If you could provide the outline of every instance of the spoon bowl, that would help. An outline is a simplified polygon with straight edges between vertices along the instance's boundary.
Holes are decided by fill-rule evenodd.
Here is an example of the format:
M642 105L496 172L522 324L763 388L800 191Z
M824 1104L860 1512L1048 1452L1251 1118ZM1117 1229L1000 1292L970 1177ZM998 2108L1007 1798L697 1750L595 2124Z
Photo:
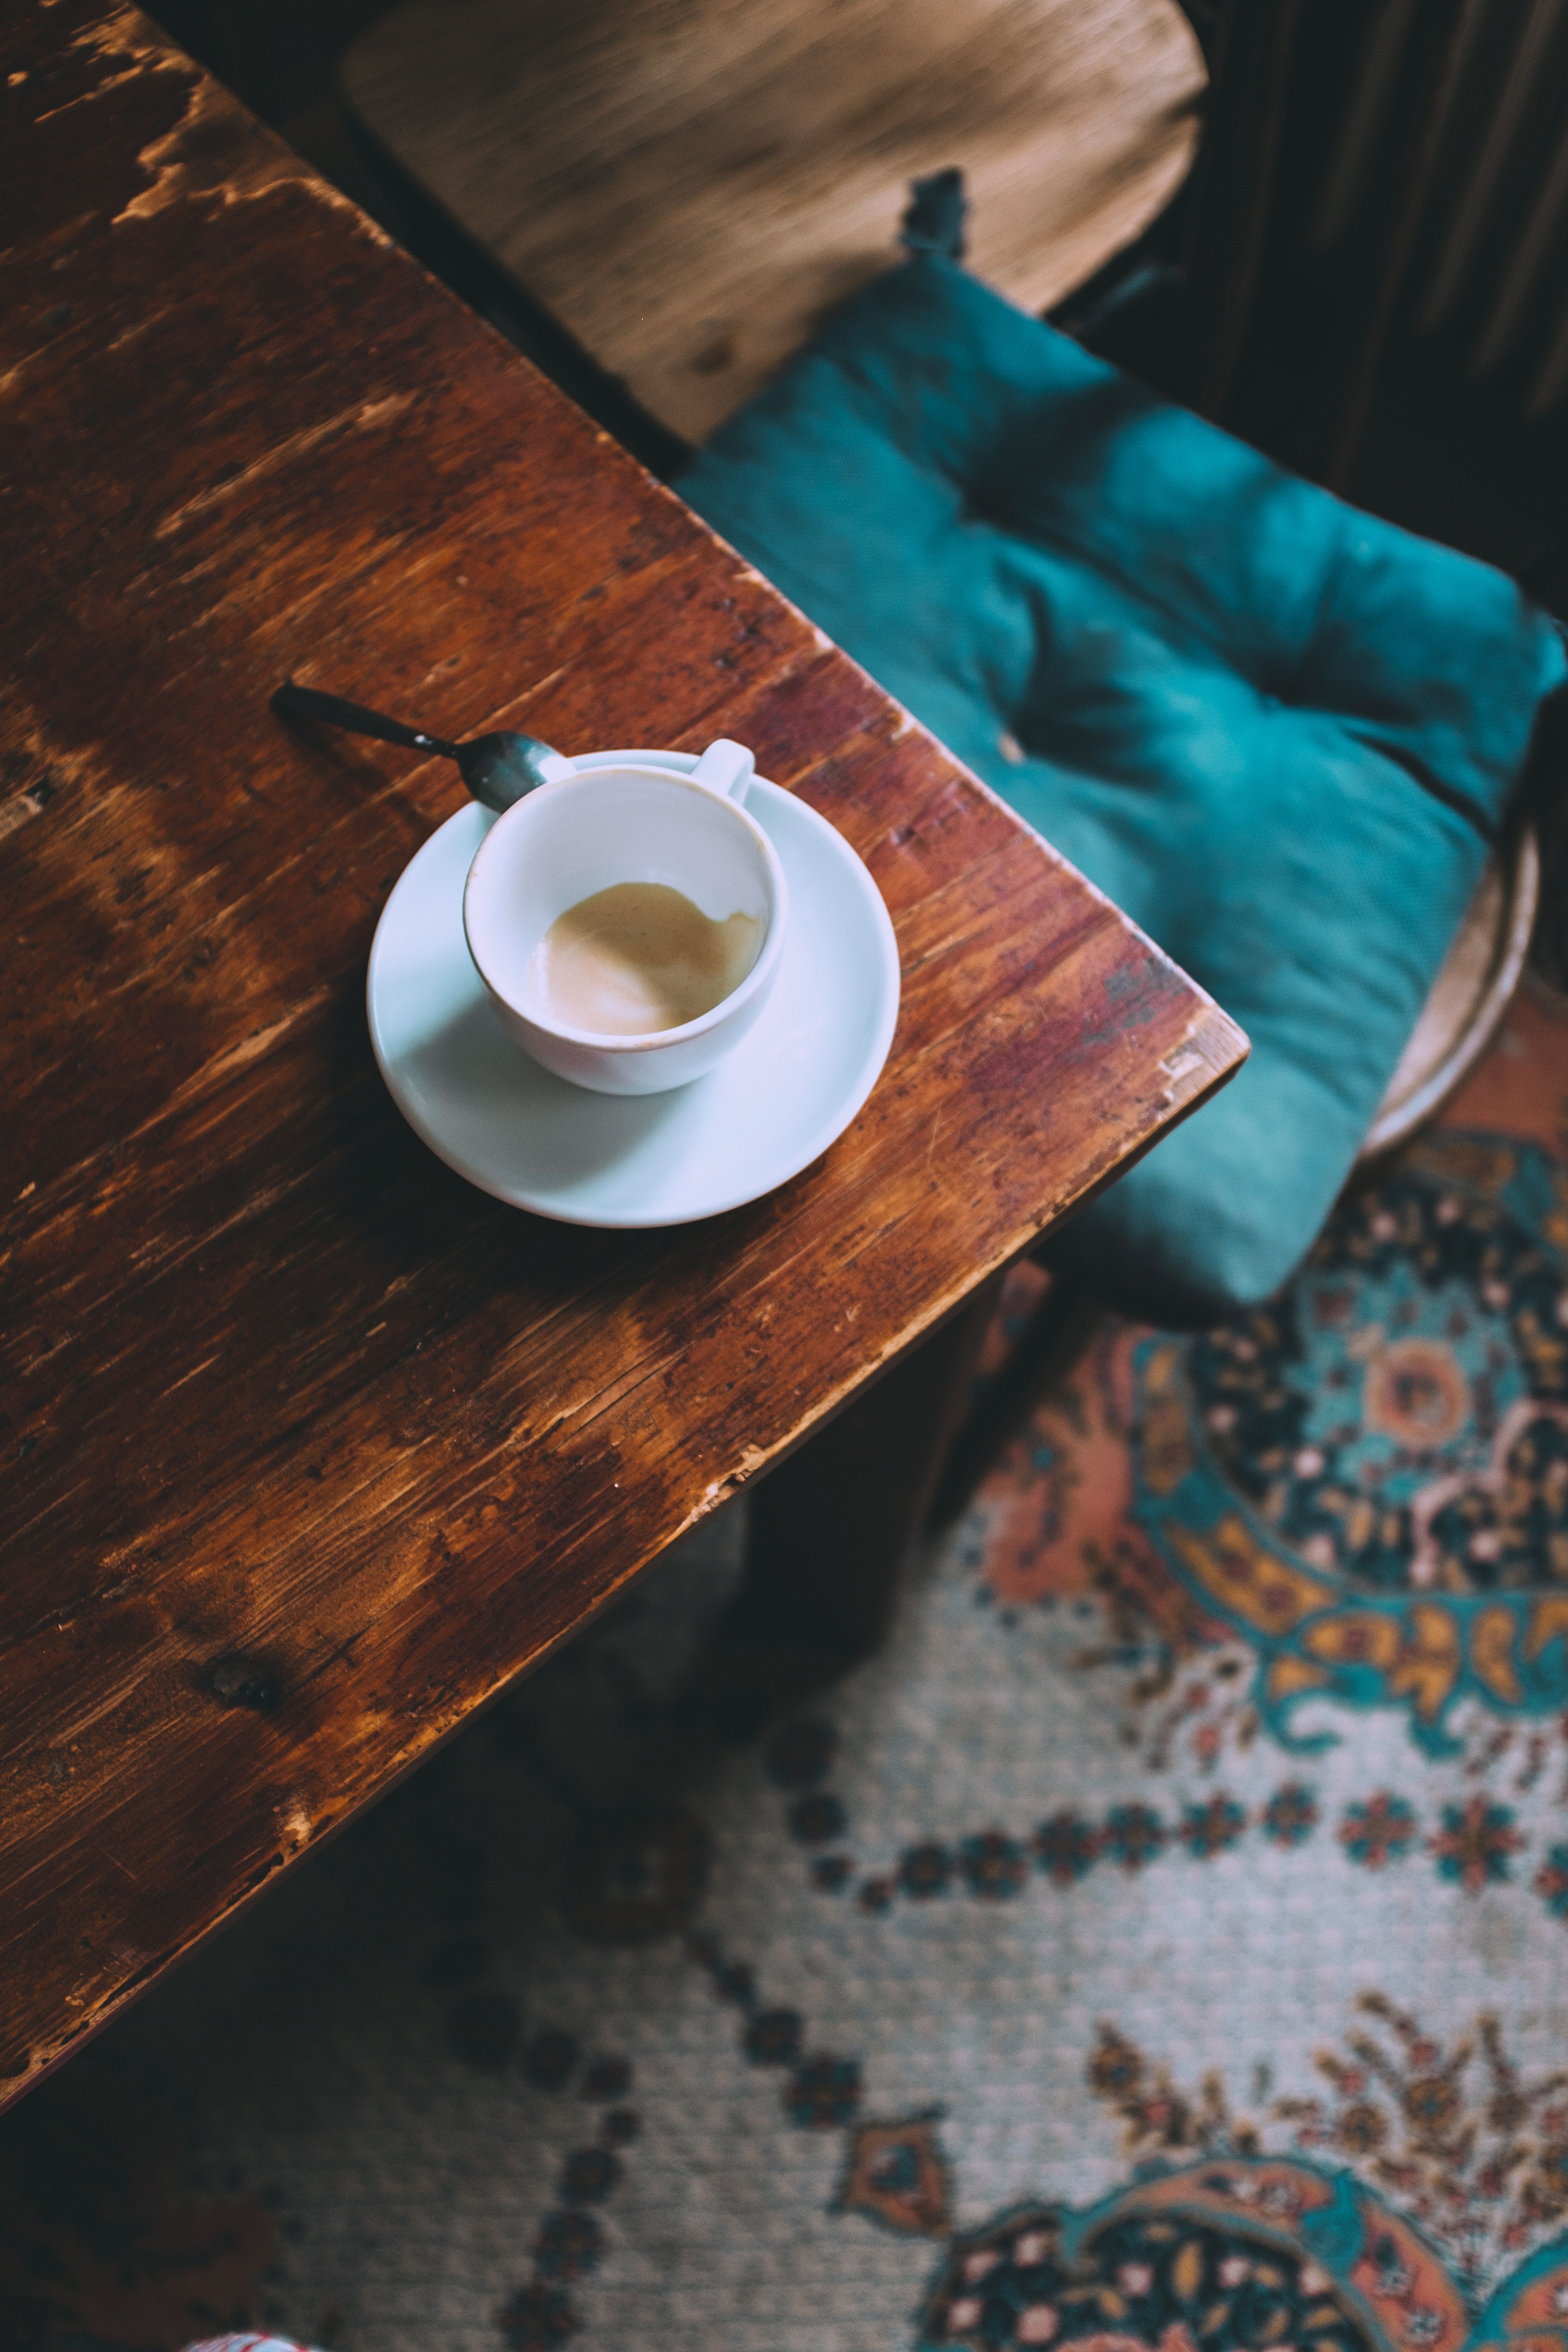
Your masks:
M270 708L284 719L309 720L453 760L473 799L500 814L541 785L574 772L572 761L545 743L515 730L495 730L461 743L442 739L336 696L288 682L274 692Z

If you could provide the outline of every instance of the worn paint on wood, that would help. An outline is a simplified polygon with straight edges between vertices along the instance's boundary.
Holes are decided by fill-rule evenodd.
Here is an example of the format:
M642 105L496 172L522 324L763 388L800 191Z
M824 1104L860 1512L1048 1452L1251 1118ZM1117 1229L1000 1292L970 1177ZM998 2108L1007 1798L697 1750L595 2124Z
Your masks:
M6 998L0 1034L3 1323L0 2079L13 2095L595 1609L685 1528L789 1447L1235 1066L1239 1034L1196 989L736 557L127 8L19 0L0 29L0 207L9 243L0 260L0 874ZM450 767L342 738L311 746L278 726L266 698L289 672L460 733L512 723L568 749L733 736L842 827L877 875L898 926L907 992L892 1059L866 1111L826 1158L768 1201L672 1234L604 1234L544 1224L467 1188L404 1128L374 1070L362 1008L365 955L391 881L461 793Z

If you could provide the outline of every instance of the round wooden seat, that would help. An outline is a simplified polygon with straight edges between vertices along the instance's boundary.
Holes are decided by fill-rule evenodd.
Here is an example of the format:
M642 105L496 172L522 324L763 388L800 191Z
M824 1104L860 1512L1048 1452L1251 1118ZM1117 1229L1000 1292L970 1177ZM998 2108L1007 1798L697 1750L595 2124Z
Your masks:
M1194 32L1172 0L601 0L570 9L536 0L410 0L349 49L342 71L349 101L374 135L652 414L691 441L700 440L803 345L825 310L890 262L910 178L958 164L976 202L973 268L1026 309L1044 310L1085 280L1163 207L1191 163L1205 74Z
M1499 1027L1523 971L1539 899L1541 862L1536 828L1524 823L1488 864L1467 916L1448 952L1363 1146L1359 1165L1376 1159L1404 1142L1440 1108L1481 1055Z

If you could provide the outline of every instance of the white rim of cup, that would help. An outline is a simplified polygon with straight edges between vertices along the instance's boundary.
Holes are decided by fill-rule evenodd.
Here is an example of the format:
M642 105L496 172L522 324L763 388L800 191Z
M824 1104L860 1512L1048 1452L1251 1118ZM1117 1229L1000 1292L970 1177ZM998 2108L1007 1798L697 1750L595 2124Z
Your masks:
M471 860L463 892L463 928L468 952L485 985L509 1008L545 1034L567 1043L618 1052L638 1052L700 1036L758 991L783 951L788 901L787 885L779 856L764 830L738 801L692 782L689 772L630 760L585 769L537 787L499 817ZM638 774L700 794L705 800L721 802L748 828L762 851L773 883L774 913L763 950L742 982L707 1013L688 1023L658 1031L626 1034L574 1029L542 1019L507 995L491 979L476 947L468 921L468 896L479 866L504 826L545 794L558 793L611 774Z

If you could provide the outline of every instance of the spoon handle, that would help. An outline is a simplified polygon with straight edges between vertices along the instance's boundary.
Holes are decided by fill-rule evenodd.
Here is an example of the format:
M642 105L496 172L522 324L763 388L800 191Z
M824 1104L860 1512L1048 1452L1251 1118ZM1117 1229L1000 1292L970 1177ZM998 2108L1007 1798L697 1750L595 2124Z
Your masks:
M277 689L271 698L271 708L281 717L314 720L406 748L428 751L455 760L459 747L346 699L289 682Z

